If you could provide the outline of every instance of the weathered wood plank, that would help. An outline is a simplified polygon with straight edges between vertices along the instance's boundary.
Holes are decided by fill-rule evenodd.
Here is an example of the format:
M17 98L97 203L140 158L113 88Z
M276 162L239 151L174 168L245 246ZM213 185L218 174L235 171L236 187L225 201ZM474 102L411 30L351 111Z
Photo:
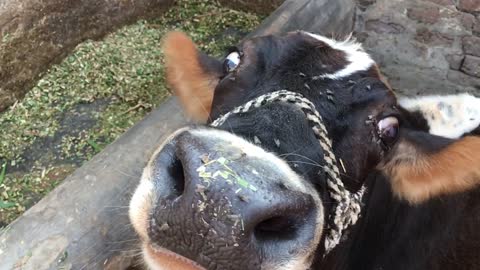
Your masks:
M187 123L174 99L170 99L99 154L66 179L63 183L13 223L0 236L0 269L125 269L131 262L130 258L138 252L136 237L129 223L127 213L128 201L138 182L141 172L152 152L168 134ZM350 31L353 17L353 1L343 0L288 0L261 25L252 35L261 35L277 32L284 32L299 29L327 33L337 29L336 33L344 34Z

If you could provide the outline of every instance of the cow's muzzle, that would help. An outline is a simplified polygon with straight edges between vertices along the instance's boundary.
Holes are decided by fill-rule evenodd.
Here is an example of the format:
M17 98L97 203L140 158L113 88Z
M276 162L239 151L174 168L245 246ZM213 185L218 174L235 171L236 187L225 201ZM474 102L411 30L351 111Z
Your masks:
M213 129L200 128L181 131L171 138L154 156L145 170L139 187L132 200L130 212L132 222L146 245L170 251L185 257L208 269L296 269L307 268L311 262L312 254L320 240L323 224L323 208L317 193L313 187L290 169L286 163L274 155L230 133ZM155 263L166 265L164 261Z

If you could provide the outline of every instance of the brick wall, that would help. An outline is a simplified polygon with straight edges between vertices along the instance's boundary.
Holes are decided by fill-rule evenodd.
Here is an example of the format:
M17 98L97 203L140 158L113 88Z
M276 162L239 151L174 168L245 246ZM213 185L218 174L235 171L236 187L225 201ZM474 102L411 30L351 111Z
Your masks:
M380 65L382 71L388 78L393 88L398 92L407 95L415 95L419 93L441 93L470 92L480 96L480 0L357 0L358 5L356 13L355 34Z

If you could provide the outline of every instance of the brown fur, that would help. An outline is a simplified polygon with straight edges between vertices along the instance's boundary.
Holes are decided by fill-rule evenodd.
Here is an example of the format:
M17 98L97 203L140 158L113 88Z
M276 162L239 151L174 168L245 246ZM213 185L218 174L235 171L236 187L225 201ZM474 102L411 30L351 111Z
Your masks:
M173 90L175 95L179 98L180 102L188 116L197 121L204 122L206 121L211 110L211 104L215 87L219 80L202 70L198 55L197 49L191 39L181 32L171 32L165 38L163 44L163 49L165 57L167 82Z
M395 194L413 204L420 203L438 195L442 195L456 193L469 190L477 186L480 182L480 138L469 136L458 141L437 153L429 155L420 152L407 142L402 141L396 149L394 153L395 157L381 168L391 179L392 187Z

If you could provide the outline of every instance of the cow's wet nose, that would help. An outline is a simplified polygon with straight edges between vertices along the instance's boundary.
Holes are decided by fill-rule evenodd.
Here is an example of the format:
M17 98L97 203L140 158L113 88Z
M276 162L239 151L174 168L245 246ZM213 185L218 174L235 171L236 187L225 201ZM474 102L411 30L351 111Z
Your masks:
M157 198L157 204L153 211L149 230L150 238L161 246L198 262L206 267L215 269L222 260L233 258L242 269L260 269L263 262L271 257L291 257L303 250L319 237L319 216L323 216L322 210L313 196L305 192L305 185L287 166L256 147L240 140L231 140L209 136L207 133L187 131L178 135L159 152L153 164L152 176L155 183Z

